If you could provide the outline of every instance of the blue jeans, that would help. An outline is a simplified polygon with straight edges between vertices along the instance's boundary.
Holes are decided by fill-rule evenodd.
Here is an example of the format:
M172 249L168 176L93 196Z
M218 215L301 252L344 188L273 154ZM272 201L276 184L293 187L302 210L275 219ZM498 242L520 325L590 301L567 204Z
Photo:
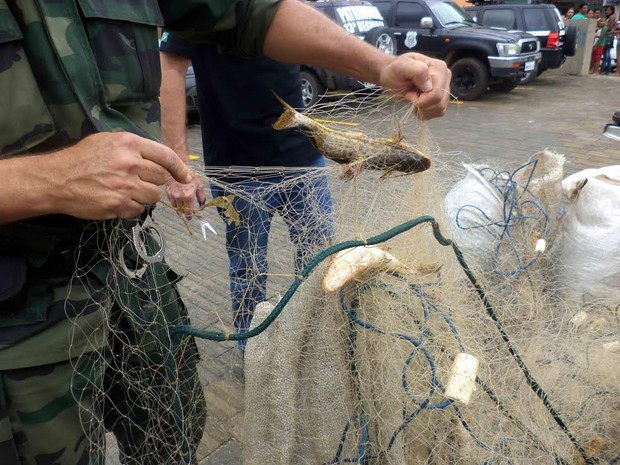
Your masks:
M603 53L600 72L603 73L611 73L612 69L611 50L611 46L606 45Z
M252 180L234 184L234 189L211 184L211 190L213 198L237 192L233 204L240 217L240 225L226 224L226 242L229 264L230 287L234 328L238 332L243 332L249 329L256 304L266 300L266 290L268 266L267 259L268 238L272 219L276 212L282 217L288 228L290 239L296 248L295 271L299 272L315 252L326 247L333 238L334 229L332 203L327 178L325 174L304 176L300 173L277 176L268 179ZM311 167L325 167L325 161L322 157ZM238 348L243 352L246 340L238 341ZM296 176L300 176L298 180L291 182Z

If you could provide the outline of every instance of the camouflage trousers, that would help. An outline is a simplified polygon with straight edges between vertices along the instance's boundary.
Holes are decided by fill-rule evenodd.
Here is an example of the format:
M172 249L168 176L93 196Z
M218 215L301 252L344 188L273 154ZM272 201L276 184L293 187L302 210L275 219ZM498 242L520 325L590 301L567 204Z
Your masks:
M145 396L139 383L128 384L130 378L112 368L110 358L99 352L93 352L75 360L42 366L0 371L0 464L5 465L69 465L88 464L105 465L105 430L114 432L119 446L121 462L127 464L181 464L195 462L194 452L201 437L205 418L204 397L195 373L195 366L190 362L177 372L179 407L183 415L181 425L174 417L174 409L162 399L157 403ZM169 374L152 367L147 370L149 388L169 392L171 388L167 381Z
M89 362L85 360L80 370L76 370L70 361L51 365L10 370L0 372L0 456L3 465L36 464L86 464L90 462L90 446L87 440L85 431L90 425L94 413L93 398L86 395L87 385L94 381L75 374L82 369L86 377L94 374L88 366ZM81 392L82 399L78 402L74 396L74 392ZM73 383L74 377L83 382L81 386ZM90 401L90 406L86 406L86 401Z
M15 346L5 349L0 367L0 465L105 465L105 431L113 432L118 442L121 462L130 465L195 463L195 451L202 435L206 414L204 394L197 375L198 352L194 340L184 336L171 336L168 331L171 326L189 323L189 316L176 288L179 278L164 262L149 264L136 276L127 275L127 269L142 269L132 251L125 253L125 271L111 262L100 258L83 273L72 275L50 265L48 269L30 270L24 307L13 312L4 309L5 314L14 314L0 329L5 337L30 326L21 323L20 315L33 316L31 302L45 303L39 317L58 315L61 310L69 318L32 335ZM28 354L45 356L54 347L66 347L67 358L26 364ZM62 331L63 324L69 323L69 331ZM81 339L84 346L75 346ZM19 351L25 345L31 349Z

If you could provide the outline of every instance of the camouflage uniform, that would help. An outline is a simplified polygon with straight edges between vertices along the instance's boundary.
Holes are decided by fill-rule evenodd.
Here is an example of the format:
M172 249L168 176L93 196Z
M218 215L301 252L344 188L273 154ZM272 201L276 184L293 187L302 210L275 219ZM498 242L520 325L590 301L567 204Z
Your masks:
M204 399L196 377L196 350L191 338L169 338L167 326L189 322L174 285L178 278L163 262L146 265L144 275L131 279L111 265L121 253L128 267L144 265L131 249L131 229L138 221L90 223L57 214L0 226L0 462L4 465L102 463L103 458L91 446L103 440L97 419L116 433L124 460L129 463L182 463L191 461L191 453L202 433ZM0 158L61 149L91 134L104 131L127 131L153 139L159 138L159 95L160 77L157 28L163 26L194 39L214 42L247 55L260 54L265 32L275 12L277 0L238 0L233 8L230 0L0 0ZM177 382L177 404L153 411L154 406L140 404L144 376L164 395L170 380ZM164 443L152 446L149 431L159 428L159 436L170 439L179 427L185 427L185 439L173 449ZM117 353L129 347L139 347L142 357ZM142 378L130 381L119 374L140 371Z

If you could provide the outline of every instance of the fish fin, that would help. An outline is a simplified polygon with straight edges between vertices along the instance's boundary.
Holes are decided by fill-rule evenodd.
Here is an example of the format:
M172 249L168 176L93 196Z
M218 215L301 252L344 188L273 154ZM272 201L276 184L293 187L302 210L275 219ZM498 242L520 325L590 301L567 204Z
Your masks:
M239 214L235 208L233 202L235 198L235 194L230 194L225 197L227 202L227 204L224 210L224 214L227 220L228 224L229 224L235 227L240 227L240 218Z
M224 216L225 215L228 224L234 227L239 227L241 222L240 223L240 218L239 214L235 208L231 205L225 210Z
M388 139L390 145L397 145L401 143L404 139L404 135L402 130L402 126L400 122L398 122L397 125L397 129L395 133Z
M343 170L340 178L347 181L351 180L357 177L362 170L362 164L358 162L353 162L355 163L350 163L343 166Z
M399 121L397 124L397 131L395 139L398 143L402 142L404 140L404 136L402 128L402 125Z
M281 98L274 92L274 95L283 106L284 107L284 111L277 121L272 124L272 127L277 130L281 130L294 127L297 125L295 121L295 116L297 112L295 109Z
M216 197L202 206L201 209L204 209L209 207L226 208L230 202L230 198L229 200L226 196L218 196L220 197Z
M214 207L218 208L225 218L226 222L234 226L240 226L240 218L238 213L233 204L233 202L235 197L234 193L226 196L220 196L213 199L201 207L201 210L205 209L209 207Z

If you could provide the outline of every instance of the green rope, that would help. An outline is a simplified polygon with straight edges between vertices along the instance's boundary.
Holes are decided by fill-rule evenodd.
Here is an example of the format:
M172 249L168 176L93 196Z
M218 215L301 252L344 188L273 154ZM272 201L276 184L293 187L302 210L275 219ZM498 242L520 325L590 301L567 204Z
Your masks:
M269 327L280 314L307 276L323 261L330 256L343 250L355 247L380 244L421 224L431 222L433 226L433 231L438 233L440 238L439 243L448 246L451 242L442 243L447 241L439 232L439 227L433 217L423 216L416 219L406 222L378 235L365 240L350 240L329 247L316 255L309 261L265 320L249 331L241 333L228 333L195 328L188 325L175 326L170 329L170 335L180 333L214 341L241 340L256 336Z
M340 251L355 247L376 245L387 241L424 223L430 223L436 241L443 246L451 246L459 264L476 291L479 298L483 304L487 313L497 328L510 353L517 363L524 375L529 386L546 408L558 426L568 437L587 465L592 465L596 463L593 458L589 457L579 442L568 429L560 416L551 404L546 393L534 378L507 334L493 306L466 262L460 249L453 241L443 236L436 220L432 216L424 215L396 226L387 231L366 240L350 240L329 247L312 258L307 264L266 319L256 327L246 332L233 334L196 328L188 325L183 325L170 328L170 334L186 334L200 338L218 341L246 339L258 335L268 328L280 314L307 276L323 261L330 256Z

